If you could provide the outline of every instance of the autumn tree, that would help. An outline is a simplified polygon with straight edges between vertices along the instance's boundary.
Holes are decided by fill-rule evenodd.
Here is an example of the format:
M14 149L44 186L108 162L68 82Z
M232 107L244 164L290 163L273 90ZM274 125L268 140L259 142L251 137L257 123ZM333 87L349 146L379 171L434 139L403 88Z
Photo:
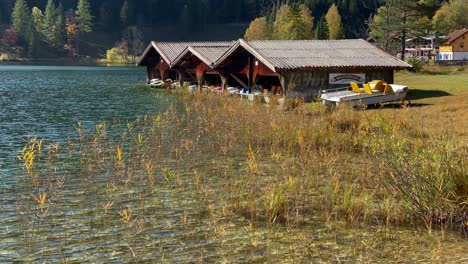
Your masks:
M291 12L291 7L286 4L280 7L276 14L276 18L273 25L274 32L273 33L273 37L276 39L289 39L290 29L291 26L289 22L290 22Z
M300 16L305 28L305 38L308 39L312 39L314 34L313 33L314 22L314 18L311 13L311 10L304 4L303 4L299 6L300 14Z
M13 47L17 45L18 43L18 35L15 29L13 28L9 28L5 30L3 34L2 41L3 44L8 47Z
M270 38L269 28L266 17L259 17L252 21L248 29L246 30L244 38L247 40L265 40Z
M468 27L468 5L465 0L452 0L443 4L439 10L437 11L432 19L432 23L434 27L434 29L443 34L448 34L453 31L464 28Z
M341 16L337 7L334 3L329 9L325 17L328 27L329 35L329 39L340 39L344 38L344 31Z

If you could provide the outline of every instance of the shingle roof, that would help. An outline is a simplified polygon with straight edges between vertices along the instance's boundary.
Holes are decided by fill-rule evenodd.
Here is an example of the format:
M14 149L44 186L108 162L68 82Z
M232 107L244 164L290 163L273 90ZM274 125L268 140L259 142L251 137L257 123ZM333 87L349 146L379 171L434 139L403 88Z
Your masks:
M468 29L466 28L459 30L453 32L448 35L448 39L447 43L450 44L466 33L468 32Z
M235 42L230 42L226 45L222 45L222 43L218 43L215 46L211 45L201 46L203 45L197 46L190 46L185 49L182 53L173 60L171 66L175 65L184 57L189 54L193 54L206 64L210 66L220 58Z
M293 69L332 68L385 68L394 69L411 68L411 66L365 41L360 39L348 40L320 40L286 41L272 40L246 41L241 39L215 63L215 67L219 65L236 50L241 47L248 51L273 71Z
M230 46L235 43L234 41L222 42L160 42L152 41L141 56L140 61L138 61L137 65L141 65L141 64L150 50L155 49L168 64L171 64L186 48L190 46L194 47L205 46L211 47L224 46Z

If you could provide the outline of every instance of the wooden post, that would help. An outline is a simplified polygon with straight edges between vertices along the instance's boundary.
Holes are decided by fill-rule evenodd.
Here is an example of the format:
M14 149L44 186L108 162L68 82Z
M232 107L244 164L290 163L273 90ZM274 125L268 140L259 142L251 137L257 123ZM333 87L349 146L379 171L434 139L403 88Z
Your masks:
M252 89L254 84L253 76L254 64L254 60L255 60L253 56L249 56L248 61L248 85L249 93L252 93Z
M219 72L219 74L222 84L222 91L224 92L226 90L228 83L228 79L227 75L223 72Z
M180 87L183 88L185 77L185 70L186 69L182 68L178 71L178 78L180 79L178 79Z
M286 96L287 82L284 71L279 74L279 78L282 89L283 95L284 98Z

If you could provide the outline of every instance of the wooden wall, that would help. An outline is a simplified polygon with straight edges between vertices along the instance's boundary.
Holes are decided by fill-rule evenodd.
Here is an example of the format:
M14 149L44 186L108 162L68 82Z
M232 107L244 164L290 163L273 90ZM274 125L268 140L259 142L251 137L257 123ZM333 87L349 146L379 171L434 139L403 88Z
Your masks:
M283 72L282 74L285 78L284 84L286 87L286 94L288 97L299 98L303 98L307 101L313 100L319 96L320 91L323 90L337 88L329 84L329 73L366 73L366 82L369 82L373 80L383 80L389 83L394 83L394 74L393 70L315 70L313 71L293 71Z

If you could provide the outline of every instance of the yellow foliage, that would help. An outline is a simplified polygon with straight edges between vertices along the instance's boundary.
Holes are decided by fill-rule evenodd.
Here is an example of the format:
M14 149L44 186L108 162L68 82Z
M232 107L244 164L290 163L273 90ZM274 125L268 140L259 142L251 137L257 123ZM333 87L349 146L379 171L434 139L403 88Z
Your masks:
M264 40L269 39L270 36L267 22L266 17L259 17L252 21L248 29L246 30L244 38L247 40Z
M328 11L325 17L328 25L329 33L329 39L342 39L344 36L342 21L341 16L337 7L334 3Z

